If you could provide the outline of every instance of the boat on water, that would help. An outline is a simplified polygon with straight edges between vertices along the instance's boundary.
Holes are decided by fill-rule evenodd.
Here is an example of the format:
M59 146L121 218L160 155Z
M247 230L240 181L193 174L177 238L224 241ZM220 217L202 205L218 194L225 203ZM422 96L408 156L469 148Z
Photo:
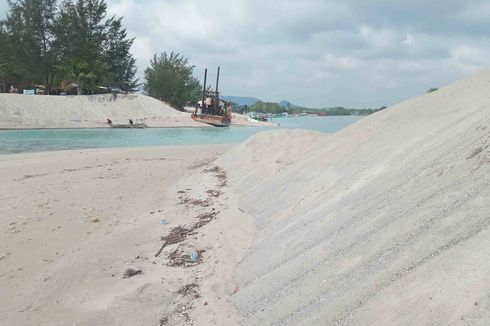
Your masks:
M261 113L257 113L253 112L254 113L250 113L249 116L251 118L258 121L267 122L269 120L269 116L266 114Z
M144 123L132 123L134 122L130 119L128 124L113 124L111 120L112 119L107 119L107 124L112 128L134 128L139 129L149 127Z
M191 116L194 121L211 125L218 127L228 127L231 123L231 105L222 99L220 99L220 95L218 90L220 67L218 67L215 91L206 90L207 68L205 70L203 92L202 100L198 102L194 111Z
M134 124L110 124L110 127L113 128L147 128L148 126L146 124L142 123L138 123Z

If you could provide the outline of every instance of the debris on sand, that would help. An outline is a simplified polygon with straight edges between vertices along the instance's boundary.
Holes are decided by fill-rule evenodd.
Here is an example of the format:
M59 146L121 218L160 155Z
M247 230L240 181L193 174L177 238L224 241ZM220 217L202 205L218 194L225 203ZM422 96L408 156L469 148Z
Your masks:
M191 296L196 299L200 297L200 295L199 290L198 292L199 287L197 283L192 283L182 286L177 292L177 294L179 294L185 297L186 296Z
M195 218L200 220L194 224L193 227L195 229L201 228L202 227L209 223L214 219L216 218L216 215L220 212L214 211L210 212L206 212L199 215Z
M206 169L203 170L202 173L213 173L214 175L220 182L217 186L221 188L224 187L227 185L227 175L226 171L222 168L218 166L214 166L214 167Z
M219 197L222 193L223 192L219 190L209 189L211 190L207 190L206 193L210 195L211 197L215 197L215 198Z
M143 273L142 270L136 270L131 268L127 268L124 273L122 278L124 279L134 277L132 276L138 275Z
M165 265L172 267L191 267L202 263L202 254L206 251L202 249L194 251L198 254L196 259L192 259L190 255L186 254L184 254L184 249L180 246L168 255L169 262Z
M161 237L162 242L163 240L164 242L159 249L155 255L155 257L158 257L161 253L164 248L168 245L179 243L185 240L187 236L191 231L190 229L183 227L185 226L178 226L173 228L167 236L166 236Z
M191 229L186 228L183 226L178 226L173 228L167 236L165 236L161 237L161 240L166 242L167 246L168 245L179 243L183 241L191 230Z
M210 168L208 168L203 170L202 173L218 173L222 171L222 170L223 169L218 166L214 166Z
M212 205L212 201L208 199L203 200L201 199L195 199L188 201L191 204L195 206L207 207Z
M199 220L195 223L189 228L182 226L178 226L173 228L168 235L160 237L163 243L155 255L155 257L158 257L166 246L179 243L185 240L188 235L193 234L195 230L201 228L211 222L216 216L220 212L216 211L210 211L212 212L203 213L195 217Z
M179 204L185 204L185 205L189 204L195 206L207 207L212 205L214 203L209 199L204 199L206 200L198 199L194 199L187 197L179 196L180 201Z
M171 324L174 325L194 325L193 321L190 317L190 313L193 309L193 305L192 302L188 302L182 303L177 304L175 308L169 315L162 317L159 321L159 326L163 326Z

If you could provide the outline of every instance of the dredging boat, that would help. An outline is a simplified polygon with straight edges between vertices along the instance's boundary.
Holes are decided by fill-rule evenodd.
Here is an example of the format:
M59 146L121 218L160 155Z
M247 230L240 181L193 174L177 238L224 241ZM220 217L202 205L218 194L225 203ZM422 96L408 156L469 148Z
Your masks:
M207 68L205 70L203 92L202 100L198 102L194 111L191 116L194 121L209 124L218 127L228 127L231 123L231 106L225 101L221 99L218 91L220 67L218 67L215 91L206 90Z

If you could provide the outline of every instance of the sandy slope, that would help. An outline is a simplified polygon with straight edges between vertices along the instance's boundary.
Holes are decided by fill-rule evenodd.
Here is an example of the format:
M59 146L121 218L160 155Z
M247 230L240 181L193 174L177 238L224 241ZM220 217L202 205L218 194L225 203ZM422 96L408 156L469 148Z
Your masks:
M239 325L243 314L247 325L489 325L490 316L490 71L484 71L430 94L407 101L366 118L328 137L311 131L285 130L261 133L229 151L210 165L225 168L207 172L208 164L226 150L227 146L207 146L74 151L0 156L0 221L2 234L0 244L0 324L79 324L83 325L106 324L144 325L166 320L171 325ZM184 242L165 247L161 256L153 257L161 238L179 224L193 225L201 214L213 211L220 211L215 220L186 237ZM191 268L169 267L170 253L179 248L186 252L204 249L203 263ZM142 270L144 274L123 280L122 273L129 267ZM182 286L195 284L199 293L178 294ZM207 190L221 191L216 198ZM209 207L197 200L210 200Z
M219 188L221 196L209 198L207 190L216 189L218 181L213 173L202 173L203 168L228 148L228 144L203 146L177 146L128 149L105 149L10 155L0 156L0 176L2 183L0 190L0 325L159 325L161 320L167 320L169 325L210 324L233 325L240 323L241 318L229 301L237 285L232 271L250 243L255 228L250 218L239 210L235 195L224 186ZM155 254L162 243L159 239L177 225L192 225L201 212L218 211L215 219L188 237L184 242L166 247L156 259ZM168 256L178 245L186 253L203 249L202 264L188 268L167 266ZM182 199L210 199L210 206L206 207L190 203L182 203ZM123 274L129 267L144 273L124 280ZM180 289L189 284L196 284L188 293L179 293Z
M150 97L139 94L121 95L114 96L109 94L105 95L75 96L33 96L5 94L0 94L0 129L49 128L84 128L107 127L105 119L110 118L115 124L120 123L127 124L130 117L136 122L143 122L152 127L204 127L209 126L192 120L189 113L177 111L168 105ZM238 125L267 125L265 124L251 121L240 115L236 115L233 120L233 124Z
M239 207L254 217L259 229L254 247L238 269L241 288L234 300L251 325L334 325L489 325L490 318L490 70L457 82L436 92L406 101L366 118L339 132L316 142L308 131L304 135L273 132L261 133L221 157L217 162L229 171L231 187L242 194ZM270 150L280 145L282 151Z

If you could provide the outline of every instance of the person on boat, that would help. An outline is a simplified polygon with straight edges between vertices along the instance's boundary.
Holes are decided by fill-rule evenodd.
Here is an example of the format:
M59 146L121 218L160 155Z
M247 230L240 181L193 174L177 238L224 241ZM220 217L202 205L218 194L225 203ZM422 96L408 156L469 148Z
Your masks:
M112 124L112 120L108 118L107 119L107 124L110 125Z
M133 125L133 120L131 119L129 119L129 124L132 125Z

